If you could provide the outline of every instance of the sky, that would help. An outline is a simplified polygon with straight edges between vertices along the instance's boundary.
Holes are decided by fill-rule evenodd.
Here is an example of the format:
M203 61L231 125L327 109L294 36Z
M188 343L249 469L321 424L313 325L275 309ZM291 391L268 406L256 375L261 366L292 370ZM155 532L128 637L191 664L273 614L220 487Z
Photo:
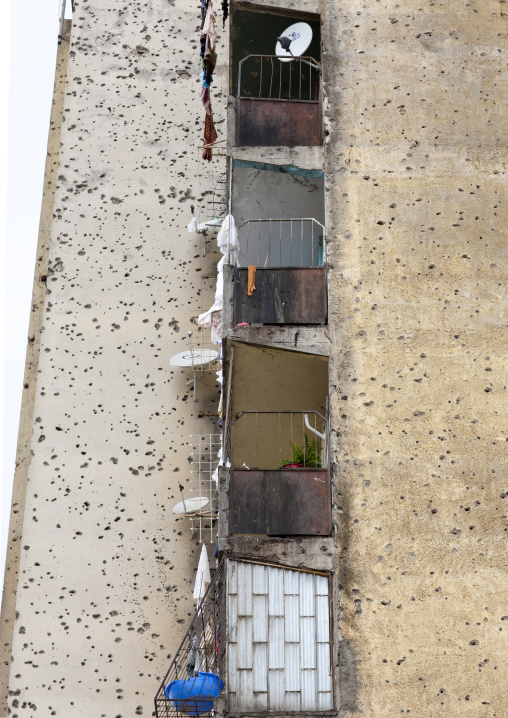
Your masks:
M43 183L59 28L59 0L5 0L2 9L2 41L0 45L0 96L4 98L0 122L0 287L0 400L2 408L0 415L0 450L2 475L0 513L0 575L3 579L24 369ZM70 0L67 0L66 17L71 17Z

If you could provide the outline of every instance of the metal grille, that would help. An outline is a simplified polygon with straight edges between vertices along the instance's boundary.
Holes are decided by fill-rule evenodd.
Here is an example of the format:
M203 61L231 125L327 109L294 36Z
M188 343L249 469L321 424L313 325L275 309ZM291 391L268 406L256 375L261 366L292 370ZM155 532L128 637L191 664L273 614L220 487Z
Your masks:
M192 363L191 367L193 371L205 371L220 370L220 365L218 362L220 346L212 342L211 333L211 329L197 324L197 326L188 338L189 355Z
M183 689L179 684L175 685L175 681L196 680L196 686L199 678L196 673L212 674L218 678L219 686L224 679L226 645L225 638L225 587L224 576L225 564L224 559L219 566L207 591L198 608L193 620L155 697L155 715L159 718L171 718L188 715L213 716L213 701L204 695L188 700L183 698ZM171 700L167 697L166 690L172 687L175 692Z
M276 55L249 55L239 62L238 89L238 97L245 99L251 98L308 102L320 102L320 70L319 65L315 59L309 56L304 56L288 60L282 60Z
M326 468L328 464L327 447L327 423L325 417L316 411L242 411L234 417L232 427L232 464L234 468L255 469L267 470L288 467L303 467Z
M249 219L238 226L239 250L239 266L276 267L314 267L323 266L326 261L325 234L325 229L323 224L313 218L289 219Z
M265 711L328 711L333 709L333 692L331 642L330 580L328 575L253 563L230 561L228 565L228 663L227 678L228 706L230 712Z
M191 435L189 445L191 449L190 456L192 460L191 465L191 478L189 489L190 497L198 497L209 500L207 504L194 513L186 514L190 520L192 536L197 536L200 542L215 542L217 533L218 507L218 480L214 475L219 463L218 454L221 447L221 434L203 434L201 435Z

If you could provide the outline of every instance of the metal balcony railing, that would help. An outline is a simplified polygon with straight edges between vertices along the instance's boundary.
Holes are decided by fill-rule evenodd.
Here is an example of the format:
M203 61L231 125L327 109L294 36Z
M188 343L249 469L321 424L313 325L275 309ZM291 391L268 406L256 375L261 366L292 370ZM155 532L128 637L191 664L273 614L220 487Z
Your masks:
M313 218L269 219L249 219L238 226L239 256L239 266L244 267L251 265L258 267L317 267L324 266L326 259L325 226Z
M283 59L276 55L249 55L240 61L238 76L238 99L266 99L287 101L312 102L320 102L321 94L320 68L316 60L309 56L298 57L291 60Z
M155 697L155 714L157 718L173 718L190 715L214 716L213 701L216 696L221 694L224 686L226 643L225 638L226 612L225 561L222 561L216 571L212 581L173 660L169 669L163 680Z
M239 146L318 146L322 144L323 137L322 126L322 87L320 67L312 57L300 57L290 60L282 59L275 55L249 55L239 62L236 123L236 141Z
M324 416L316 411L242 411L233 418L231 429L232 465L234 469L251 469L262 470L310 468L328 468L327 422Z

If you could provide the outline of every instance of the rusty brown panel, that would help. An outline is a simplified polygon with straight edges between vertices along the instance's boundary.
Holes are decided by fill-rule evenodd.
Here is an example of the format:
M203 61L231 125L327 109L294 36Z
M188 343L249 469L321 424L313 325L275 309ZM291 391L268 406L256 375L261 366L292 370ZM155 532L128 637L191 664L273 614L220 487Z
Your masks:
M247 293L247 268L236 268L234 274L234 323L265 324L287 324L292 325L325 324L327 320L327 296L325 267L316 268L260 268L256 270L255 283L256 289L250 298Z
M321 106L319 102L309 102L237 98L237 146L314 146L321 145Z
M327 469L292 469L290 470L278 470L266 472L268 517L267 535L278 536L289 535L314 535L325 536L331 534L331 493L329 475Z
M233 470L230 488L230 530L232 534L267 534L267 509L266 472L253 470Z

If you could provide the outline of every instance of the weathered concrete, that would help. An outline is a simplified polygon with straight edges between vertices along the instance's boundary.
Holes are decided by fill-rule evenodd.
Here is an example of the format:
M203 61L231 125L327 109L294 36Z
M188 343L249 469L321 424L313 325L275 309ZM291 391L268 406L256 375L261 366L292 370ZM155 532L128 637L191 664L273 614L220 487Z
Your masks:
M31 459L31 445L38 366L45 300L47 291L48 261L56 182L69 49L69 42L61 41L58 45L53 99L51 111L37 249L28 336L23 388L11 509L0 622L0 687L1 715L7 715L7 700L9 668L11 659L12 643L16 611L16 602L23 521L25 517L25 502L29 467ZM63 30L64 36L69 36L71 29L71 20L65 20Z
M505 716L508 663L506 648L506 427L506 180L508 133L505 102L507 29L503 1L461 2L356 3L334 0L272 0L271 7L322 13L325 148L234 148L233 157L326 170L329 281L330 393L334 517L337 530L335 557L321 538L305 547L307 555L326 545L321 561L336 568L334 595L335 666L341 688L336 700L342 717L392 718L396 715L483 718ZM172 469L186 466L183 433L203 427L185 402L184 375L167 375L167 358L181 347L163 326L184 327L198 282L187 282L188 270L200 269L198 245L190 245L181 208L201 198L190 182L204 186L187 163L189 118L202 122L189 63L189 34L198 22L183 0L154 10L109 0L105 7L86 4L76 10L80 25L73 30L66 121L52 235L52 296L42 344L25 522L11 682L15 715L32 716L31 700L41 709L69 715L129 715L150 709L154 686L167 664L166 651L179 643L174 621L186 621L197 552L168 513L177 489ZM220 521L220 546L243 555L252 550L275 563L299 562L299 542L231 540L225 520ZM224 470L220 478L223 519L228 510ZM289 335L262 330L270 345ZM234 142L234 106L229 96L230 142ZM181 54L185 64L173 69L173 57ZM116 685L125 698L118 714ZM167 91L178 82L179 98ZM213 408L211 386L205 395Z
M330 342L327 327L304 327L250 326L230 329L226 336L232 341L249 344L269 346L275 348L324 356L330 356Z
M508 128L505 117L507 26L502 2L432 2L326 3L323 19L324 69L331 133L326 155L329 286L329 320L332 339L330 399L336 449L336 523L338 527L338 569L342 589L340 630L349 650L341 655L341 692L343 715L389 718L396 716L505 716L508 657L506 649L506 476L506 358L508 354L505 299L507 243L506 181Z
M109 1L77 4L72 28L53 217L44 222L44 242L49 244L48 295L45 302L39 358L29 382L35 388L23 407L21 440L32 434L25 507L20 506L23 474L17 478L10 548L10 576L16 569L16 542L22 546L16 600L16 618L9 680L9 708L13 716L51 715L108 717L152 714L155 693L194 611L192 589L201 547L191 538L188 521L171 513L179 499L178 482L189 485L189 435L217 431L216 422L197 413L217 411L218 392L213 373L200 375L196 407L186 383L190 372L170 369L169 358L186 347L192 317L212 304L215 281L200 276L213 275L217 254L202 255L203 238L186 232L193 203L203 220L214 182L224 169L224 159L209 166L200 160L205 113L199 101L199 10L184 0L154 5ZM223 70L228 55L221 40L213 95L219 132L224 133L226 85ZM59 87L55 96L55 113L62 113ZM15 588L8 577L8 600ZM16 519L24 517L22 532Z

